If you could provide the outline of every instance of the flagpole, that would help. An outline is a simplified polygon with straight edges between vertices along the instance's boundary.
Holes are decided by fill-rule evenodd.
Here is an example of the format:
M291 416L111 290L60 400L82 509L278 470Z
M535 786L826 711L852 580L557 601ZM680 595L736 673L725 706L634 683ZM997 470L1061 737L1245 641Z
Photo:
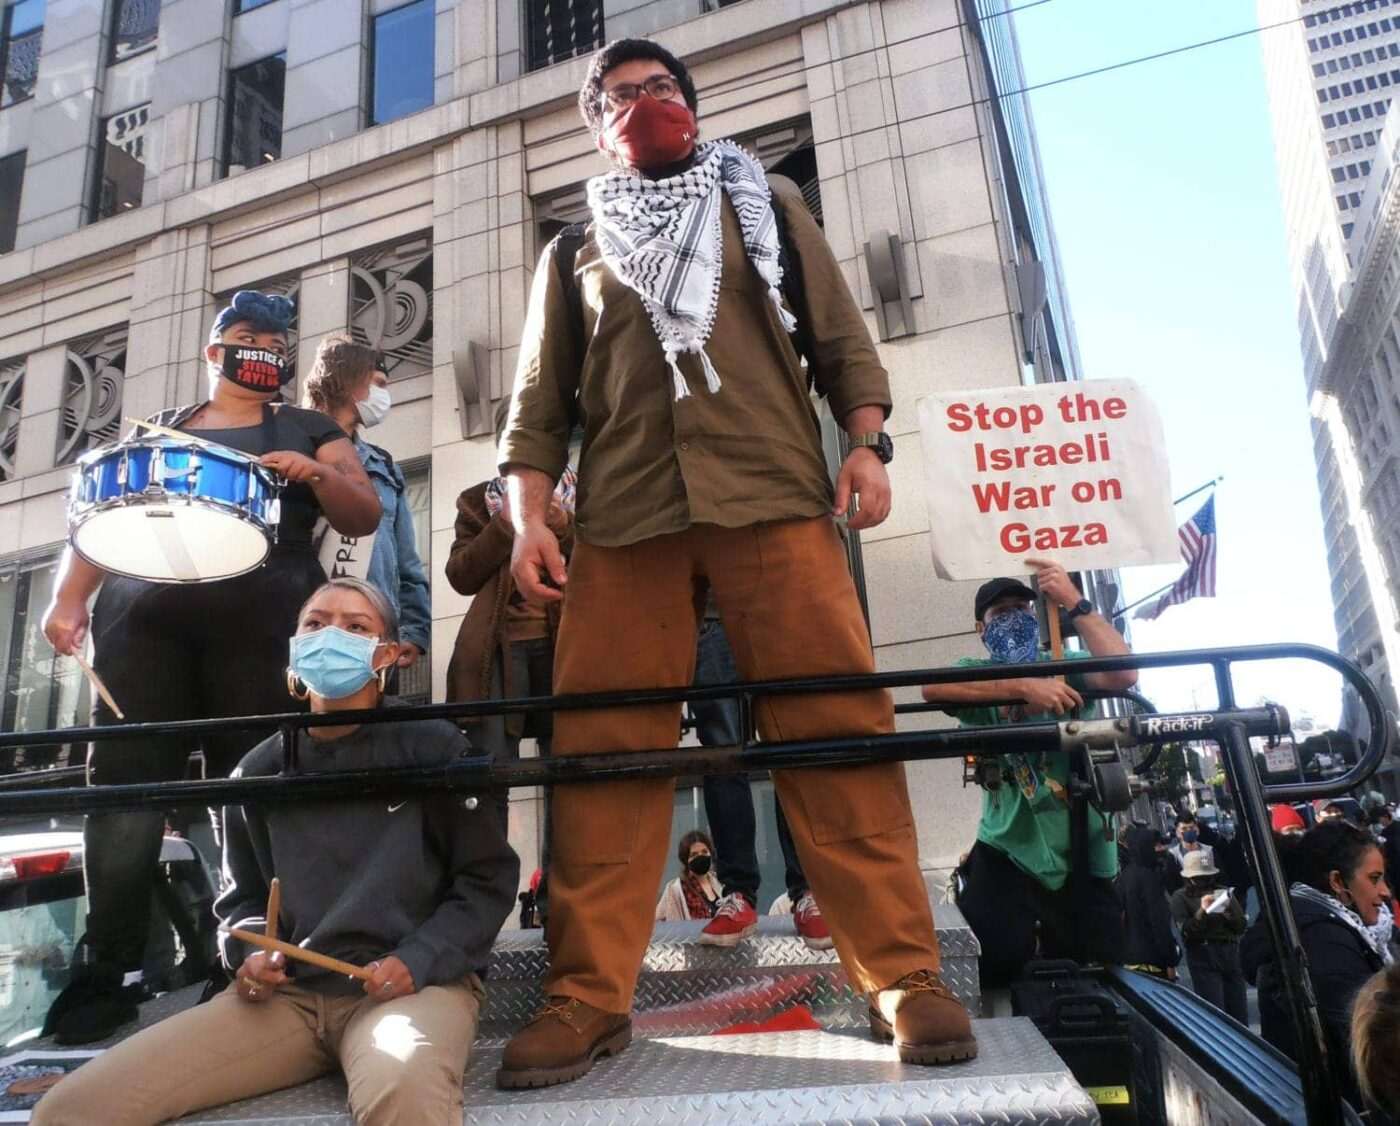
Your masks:
M1173 502L1174 505L1178 505L1198 494L1217 485L1219 482L1223 481L1223 475L1218 477L1177 498Z
M1175 585L1176 579L1174 581L1165 585L1157 590L1114 612L1111 616L1113 618L1119 617L1138 606L1170 590Z

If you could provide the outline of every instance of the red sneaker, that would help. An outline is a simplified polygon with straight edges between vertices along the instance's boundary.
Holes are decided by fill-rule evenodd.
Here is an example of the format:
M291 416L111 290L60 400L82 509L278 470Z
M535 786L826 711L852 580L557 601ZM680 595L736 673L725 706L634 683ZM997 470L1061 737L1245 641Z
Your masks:
M703 929L698 940L701 944L728 947L735 946L757 928L757 915L755 909L744 896L736 893L724 896L720 899L714 916Z
M793 915L795 930L809 949L818 950L832 949L834 943L819 907L809 890L794 905Z

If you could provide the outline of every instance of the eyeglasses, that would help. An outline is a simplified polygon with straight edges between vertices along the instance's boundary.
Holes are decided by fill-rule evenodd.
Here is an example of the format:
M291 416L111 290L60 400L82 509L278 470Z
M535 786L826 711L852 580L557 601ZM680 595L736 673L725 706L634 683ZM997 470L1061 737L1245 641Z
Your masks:
M632 83L622 83L603 91L600 98L600 107L604 112L621 110L635 103L644 91L655 100L664 101L673 99L680 91L679 83L672 75L653 75L640 84Z

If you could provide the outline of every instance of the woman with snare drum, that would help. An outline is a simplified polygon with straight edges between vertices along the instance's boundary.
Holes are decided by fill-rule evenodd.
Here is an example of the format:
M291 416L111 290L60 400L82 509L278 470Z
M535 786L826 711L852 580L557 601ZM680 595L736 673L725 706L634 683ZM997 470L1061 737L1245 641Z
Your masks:
M118 574L108 573L69 547L64 556L54 597L45 615L44 633L59 654L80 653L91 629L95 668L128 722L168 721L286 711L286 638L294 631L297 609L325 578L311 545L311 529L322 512L339 532L364 535L379 523L380 503L345 433L328 417L281 402L281 388L292 376L285 357L292 304L283 297L242 290L217 316L204 352L210 384L209 400L157 415L156 423L243 454L285 478L273 543L261 564L233 577L204 581L187 557L178 583L129 577L146 571L121 565L122 541L102 545ZM89 900L88 935L71 983L52 1008L45 1028L63 1043L85 1043L103 1038L135 1016L164 814L144 811L94 815L86 818L84 858ZM176 737L95 743L88 756L89 782L98 784L179 780L185 773L191 742ZM206 774L225 776L257 737L250 733L207 734L202 740ZM160 534L184 516L227 510L194 498L167 511L172 520L146 522ZM102 702L94 710L99 726L120 722ZM178 478L153 471L154 482L179 488ZM183 543L166 541L172 556L190 556ZM139 513L142 494L117 511ZM98 593L89 627L88 599ZM87 543L71 525L69 539Z

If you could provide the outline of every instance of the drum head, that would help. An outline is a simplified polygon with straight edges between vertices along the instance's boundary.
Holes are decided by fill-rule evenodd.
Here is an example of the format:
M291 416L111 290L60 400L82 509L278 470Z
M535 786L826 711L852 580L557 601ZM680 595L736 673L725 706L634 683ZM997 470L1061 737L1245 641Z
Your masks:
M72 545L86 560L111 573L158 582L201 582L231 577L252 570L263 562L271 549L267 535L251 521L211 506L179 502L175 504L137 504L107 508L89 515L72 530Z

